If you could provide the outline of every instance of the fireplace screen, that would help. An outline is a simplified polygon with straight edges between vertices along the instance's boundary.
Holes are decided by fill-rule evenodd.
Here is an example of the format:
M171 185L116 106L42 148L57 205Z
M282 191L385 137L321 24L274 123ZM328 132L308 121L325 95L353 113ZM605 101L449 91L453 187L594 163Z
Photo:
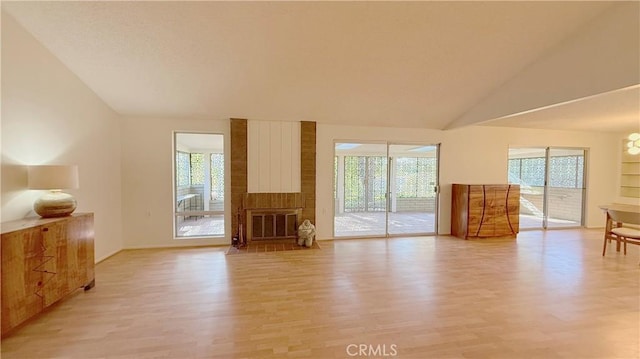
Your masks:
M262 211L260 212L250 212L248 217L250 218L248 231L248 236L250 240L275 239L296 238L296 232L298 225L298 215L297 211Z

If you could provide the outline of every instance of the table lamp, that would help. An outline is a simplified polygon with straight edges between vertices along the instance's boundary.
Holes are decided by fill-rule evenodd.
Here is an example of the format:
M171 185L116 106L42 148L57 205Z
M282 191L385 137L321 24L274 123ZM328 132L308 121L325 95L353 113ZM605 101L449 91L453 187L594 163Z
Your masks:
M74 165L44 165L40 166L29 166L28 171L28 188L39 190L50 190L34 203L34 211L43 218L61 217L70 215L76 208L76 200L72 195L62 192L62 189L74 189L79 188L78 167Z

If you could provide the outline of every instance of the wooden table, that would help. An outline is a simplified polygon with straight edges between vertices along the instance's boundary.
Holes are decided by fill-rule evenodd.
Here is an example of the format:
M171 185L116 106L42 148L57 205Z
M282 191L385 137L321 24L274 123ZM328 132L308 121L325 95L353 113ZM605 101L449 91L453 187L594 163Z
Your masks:
M606 240L616 240L616 250L620 252L620 242L617 237L613 236L612 235L611 231L614 226L619 227L623 224L619 223L614 224L607 211L610 209L623 212L640 213L640 205L633 205L613 203L611 204L601 205L598 207L605 212L606 216L606 222L604 238Z

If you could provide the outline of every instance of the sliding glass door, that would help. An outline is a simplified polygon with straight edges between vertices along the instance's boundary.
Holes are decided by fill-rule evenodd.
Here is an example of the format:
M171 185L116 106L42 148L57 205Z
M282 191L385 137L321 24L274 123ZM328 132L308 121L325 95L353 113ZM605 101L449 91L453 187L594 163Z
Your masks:
M577 227L583 225L583 205L585 188L584 187L584 167L585 151L582 149L573 149L551 148L548 151L549 174L547 196L547 209L548 217L545 228Z
M352 143L340 142L335 144L334 171L334 198L335 202L334 223L334 237L396 236L400 235L431 234L436 233L438 145L418 145L371 143Z
M578 227L583 224L585 149L557 148L546 147L548 148L509 148L509 183L521 184L520 211L520 229L545 228Z
M520 229L543 228L544 218L545 183L546 173L546 148L510 148L508 165L509 183L520 185Z
M437 146L433 145L425 146L391 144L389 148L390 172L390 205L388 217L388 235L420 234L435 233L435 217L437 205Z
M335 162L334 175L336 179L336 191L334 221L335 236L355 237L360 236L384 236L386 232L387 190L387 144L361 143L335 143Z

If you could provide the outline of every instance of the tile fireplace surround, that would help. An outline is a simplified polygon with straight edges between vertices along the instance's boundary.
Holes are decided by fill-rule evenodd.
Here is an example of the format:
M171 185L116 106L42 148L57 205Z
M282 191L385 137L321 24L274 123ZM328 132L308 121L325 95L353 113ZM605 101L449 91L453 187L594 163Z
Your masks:
M246 193L243 200L243 206L246 215L247 237L247 241L258 240L289 239L296 238L296 231L298 226L301 221L302 211L304 207L304 195L299 192L294 193Z

